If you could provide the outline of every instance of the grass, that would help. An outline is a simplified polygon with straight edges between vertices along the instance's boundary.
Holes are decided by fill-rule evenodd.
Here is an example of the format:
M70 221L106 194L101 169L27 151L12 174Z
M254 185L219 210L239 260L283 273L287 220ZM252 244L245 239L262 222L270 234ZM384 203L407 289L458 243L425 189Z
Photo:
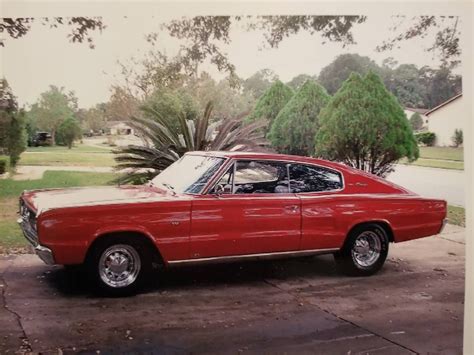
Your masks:
M463 148L443 147L420 147L420 158L415 161L410 163L405 159L404 159L399 162L402 164L429 167L449 169L460 170L464 170Z
M420 158L433 159L444 160L463 161L463 148L443 147L420 147Z
M102 167L110 167L115 165L115 162L113 158L113 154L108 152L104 153L92 152L79 152L75 151L67 152L58 152L54 151L40 152L25 152L21 155L21 159L19 165L28 165L51 166L79 166Z
M70 149L61 146L47 147L29 147L21 156L19 165L64 166L79 166L102 167L110 167L115 165L114 156L110 147L100 147L80 144Z
M465 209L462 207L453 206L449 205L448 208L448 214L447 219L448 217L448 223L456 225L463 227L465 227L466 223L465 216Z
M117 174L113 173L73 172L75 171L46 171L44 174L42 179L32 180L20 180L4 179L0 180L0 198L15 196L19 196L23 190L47 188L76 187L79 186L97 186L110 184L110 181L117 177Z
M80 144L74 146L70 149L64 146L56 146L50 147L52 146L36 147L28 147L26 152L40 152L63 153L70 153L74 152L75 153L79 152L102 153L106 153L112 150L112 148L104 146L105 147L97 146L93 146Z
M18 248L25 248L28 244L24 238L21 231L16 222L18 206L18 198L23 190L27 190L43 188L64 187L93 186L108 185L117 175L113 173L99 173L83 172L61 171L46 171L42 179L34 180L18 181L10 179L0 180L0 252L18 251Z
M445 160L441 160L429 159L420 158L415 161L411 163L409 163L405 160L401 161L400 163L408 165L413 165L418 166L438 168L458 170L464 170L464 162L460 161Z
M19 227L16 222L17 216L16 212L18 209L18 198L9 197L11 198L0 198L0 253L6 249L9 250L24 247L28 244L27 243L23 236L21 231Z

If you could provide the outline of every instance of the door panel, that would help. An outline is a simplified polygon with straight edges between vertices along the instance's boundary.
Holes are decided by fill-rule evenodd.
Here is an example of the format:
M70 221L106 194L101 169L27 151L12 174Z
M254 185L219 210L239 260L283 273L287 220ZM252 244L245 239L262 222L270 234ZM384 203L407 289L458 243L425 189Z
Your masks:
M197 258L261 253L298 250L300 242L301 228L301 214L300 199L293 194L242 194L238 195L226 195L216 196L212 195L198 196L193 202L191 219L192 221L190 242L191 258Z
M337 215L341 212L341 207L338 201L337 194L322 195L314 194L300 194L302 214L302 225L301 250L336 248L341 247L343 237L337 227ZM350 214L350 209L346 212Z

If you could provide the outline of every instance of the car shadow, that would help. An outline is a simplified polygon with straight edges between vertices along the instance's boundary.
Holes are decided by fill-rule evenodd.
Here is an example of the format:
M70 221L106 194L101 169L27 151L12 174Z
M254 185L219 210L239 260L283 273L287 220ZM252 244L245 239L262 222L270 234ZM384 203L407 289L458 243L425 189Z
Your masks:
M269 280L288 281L304 278L312 278L324 280L342 275L338 272L332 255L275 260L267 260L184 266L177 266L157 271L140 293L149 293L166 290L184 290L213 287L250 284ZM48 285L64 296L75 296L82 297L95 296L96 292L91 288L87 275L82 268L70 268L56 267L46 274L44 280Z

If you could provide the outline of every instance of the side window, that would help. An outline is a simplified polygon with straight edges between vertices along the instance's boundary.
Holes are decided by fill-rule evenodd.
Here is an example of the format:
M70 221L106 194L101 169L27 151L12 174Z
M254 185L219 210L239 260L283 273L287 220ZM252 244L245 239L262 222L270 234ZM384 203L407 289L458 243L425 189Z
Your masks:
M265 161L237 161L235 170L234 189L234 194L263 193L289 193L288 185L287 170L287 165L281 162Z
M343 187L341 174L335 171L321 167L308 165L295 164L290 166L290 180L291 192L297 193L300 192L315 192L328 191L340 189Z

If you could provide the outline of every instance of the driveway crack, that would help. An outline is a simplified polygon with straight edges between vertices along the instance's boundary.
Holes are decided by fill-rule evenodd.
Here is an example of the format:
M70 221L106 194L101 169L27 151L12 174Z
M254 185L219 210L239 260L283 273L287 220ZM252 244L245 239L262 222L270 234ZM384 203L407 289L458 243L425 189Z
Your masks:
M402 348L414 354L420 354L420 353L388 338L381 334L375 332L351 321L340 316L334 313L315 304L308 301L303 297L296 295L289 291L266 279L264 279L264 282L271 286L276 288L283 292L287 293L289 295L294 298L297 302L306 301L306 304L313 306L326 313L346 323L348 323L364 331L374 335L383 339L392 344Z
M19 351L21 353L31 353L32 349L31 344L24 328L22 322L20 314L15 311L8 306L7 301L7 294L8 284L4 276L10 267L9 265L0 276L0 279L3 285L1 288L1 295L3 303L3 307L8 313L12 314L16 321L21 331L22 335L20 338L22 344L21 345Z

